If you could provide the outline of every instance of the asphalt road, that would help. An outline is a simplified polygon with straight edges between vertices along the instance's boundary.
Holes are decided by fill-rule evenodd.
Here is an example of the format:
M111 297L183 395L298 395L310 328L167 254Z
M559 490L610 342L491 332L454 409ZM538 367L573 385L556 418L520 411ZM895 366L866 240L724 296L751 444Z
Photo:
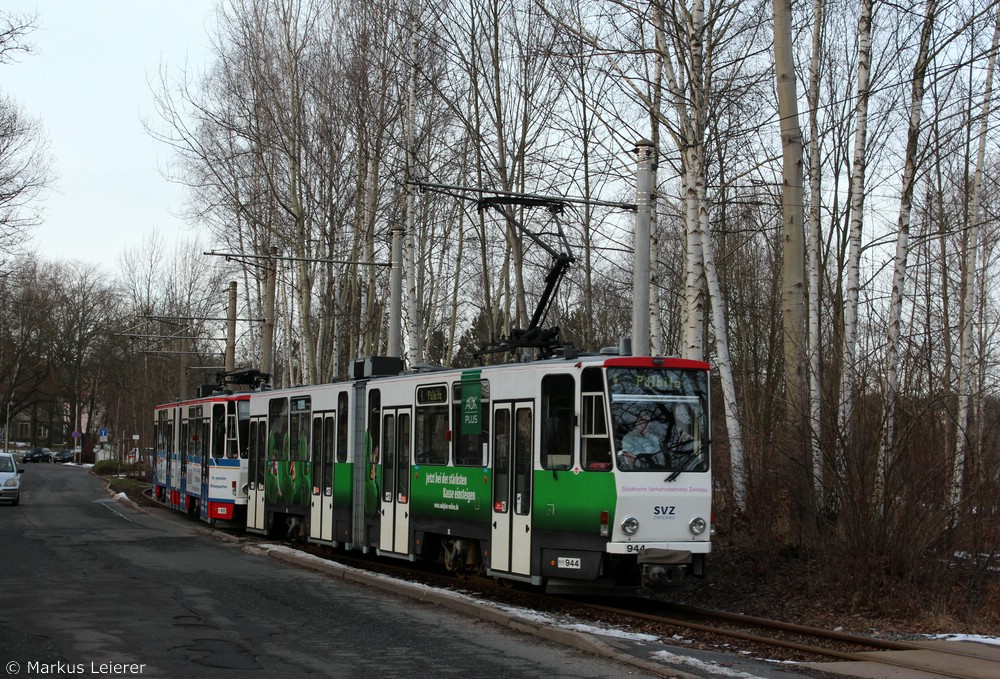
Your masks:
M110 499L101 480L82 467L27 463L20 507L0 506L0 677L84 676L147 677L296 677L306 675L340 677L586 677L655 676L642 670L466 616L441 607L302 568L243 548L239 543L215 539L200 524L161 510L143 511Z

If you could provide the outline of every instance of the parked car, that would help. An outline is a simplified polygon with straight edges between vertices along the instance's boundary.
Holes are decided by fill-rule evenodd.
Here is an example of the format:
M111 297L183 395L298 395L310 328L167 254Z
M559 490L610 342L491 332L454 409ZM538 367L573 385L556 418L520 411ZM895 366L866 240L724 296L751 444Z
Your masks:
M56 463L74 462L74 450L65 450L63 451L58 451L52 454L52 461Z
M16 466L14 458L10 453L0 453L0 500L11 503L13 505L18 505L20 500L20 475L24 473L24 469Z
M32 448L23 457L23 462L52 462L52 454L49 448Z

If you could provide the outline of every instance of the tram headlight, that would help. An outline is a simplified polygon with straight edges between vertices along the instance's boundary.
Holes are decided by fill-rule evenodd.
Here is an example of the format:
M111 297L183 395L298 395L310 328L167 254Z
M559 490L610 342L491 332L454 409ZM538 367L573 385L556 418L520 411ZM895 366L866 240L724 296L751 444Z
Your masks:
M696 515L689 523L689 529L693 535L701 535L707 528L707 523L704 518Z
M639 522L635 517L629 516L623 519L621 523L622 530L627 536L635 535L639 528Z

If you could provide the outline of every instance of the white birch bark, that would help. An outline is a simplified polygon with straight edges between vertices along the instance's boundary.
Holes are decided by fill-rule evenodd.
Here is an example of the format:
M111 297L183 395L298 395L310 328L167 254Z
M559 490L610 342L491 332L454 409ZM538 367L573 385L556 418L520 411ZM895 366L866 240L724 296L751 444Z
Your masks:
M797 95L792 44L792 0L773 0L776 91L778 99L782 152L782 219L784 240L782 247L782 319L785 397L785 422L788 432L791 456L801 465L791 494L796 501L793 506L808 507L811 496L808 453L807 418L805 304L805 242L803 196L802 142L798 116Z
M685 153L684 173L685 199L686 210L685 225L687 246L685 256L685 274L683 330L683 356L695 360L704 360L704 339L703 335L704 319L704 277L701 226L698 216L699 207L698 200L697 152L692 148Z
M978 242L981 228L980 217L980 193L991 105L993 81L998 43L1000 39L1000 16L998 16L988 63L978 137L978 147L973 181L968 244L965 256L965 295L963 301L959 379L956 448L953 465L951 497L952 515L951 524L957 525L962 496L965 461L970 449L969 420L972 381L973 325L972 319L975 315L976 296L975 292L978 260Z
M406 190L406 217L407 223L404 241L404 267L407 284L407 328L410 359L410 365L418 365L423 363L422 320L419 313L415 250L416 228L414 187L408 184ZM416 21L411 19L411 28L409 38L409 48L410 70L408 81L408 94L406 110L406 174L408 181L415 178L416 153L415 144L415 115L416 81L418 77L415 33L416 29Z
M707 196L702 192L699 202L699 232L705 277L712 314L713 325L716 342L716 367L719 372L723 395L726 423L730 446L730 461L735 503L740 512L745 512L747 508L745 463L740 421L737 416L738 408L731 362L728 347L728 339L725 310L714 258L714 252L709 225L709 217L707 207ZM704 191L704 183L700 183L700 189ZM700 163L704 163L704 158L699 158Z
M919 47L911 83L911 102L897 230L893 278L890 303L886 352L886 379L884 400L886 411L884 436L878 457L875 481L875 505L878 512L881 508L888 469L891 465L895 430L895 406L898 396L898 385L902 305L907 279L910 222L917 161L917 148L920 132L924 82L927 70L930 40L933 31L937 10L937 0L927 0Z
M824 9L824 0L814 0L813 38L808 96L809 108L809 162L810 190L807 250L809 286L808 291L808 368L810 451L812 462L813 492L817 506L821 506L823 494L823 462L819 440L821 431L820 334L819 255L821 246L820 217L822 174L820 158L820 137L818 119L821 48L823 43Z
M704 280L703 225L700 217L701 201L705 195L703 165L704 161L702 143L704 138L705 98L702 86L705 81L702 34L704 17L704 0L695 0L687 17L687 34L690 51L690 71L689 102L686 108L681 101L675 101L675 106L685 113L680 125L686 136L686 150L681 150L685 159L684 168L686 176L686 213L688 244L685 291L685 307L686 311L684 357L700 360L704 360ZM681 91L677 88L675 96L679 99Z
M840 403L838 415L840 439L835 452L835 474L840 474L844 471L845 457L844 446L851 436L852 399L855 384L857 331L861 244L864 216L868 107L870 88L869 84L871 57L872 0L862 0L858 31L859 41L859 51L855 116L855 135L852 173L848 267L844 309L841 386Z

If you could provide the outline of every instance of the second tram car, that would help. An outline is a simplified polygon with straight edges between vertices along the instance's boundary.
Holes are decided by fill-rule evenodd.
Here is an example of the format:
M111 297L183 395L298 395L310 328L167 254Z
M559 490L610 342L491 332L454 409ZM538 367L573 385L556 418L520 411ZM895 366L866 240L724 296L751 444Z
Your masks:
M152 486L155 498L170 507L197 516L206 521L237 522L240 526L245 519L250 393L218 394L201 398L160 405L154 409L154 462Z

